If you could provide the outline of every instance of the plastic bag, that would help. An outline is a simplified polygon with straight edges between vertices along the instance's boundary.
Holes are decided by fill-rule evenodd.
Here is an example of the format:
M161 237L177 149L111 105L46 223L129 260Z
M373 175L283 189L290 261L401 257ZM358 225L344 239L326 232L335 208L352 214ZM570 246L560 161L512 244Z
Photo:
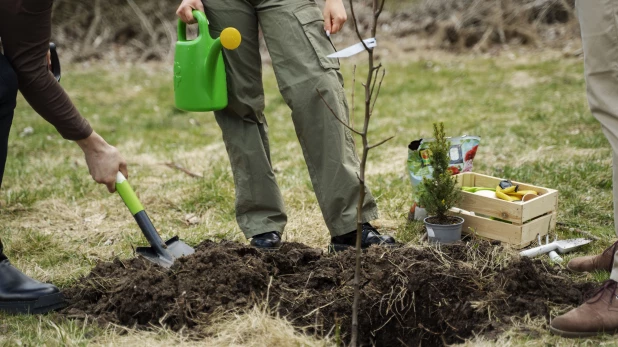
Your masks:
M410 218L419 219L424 218L424 209L420 210L417 205L416 188L425 177L430 178L433 172L430 159L431 155L429 144L435 139L420 139L411 142L408 147L407 169L413 189L414 204L410 211ZM450 164L449 169L452 174L458 174L464 172L471 172L473 168L473 160L476 154L481 137L464 135L459 137L449 138L451 145L449 152Z

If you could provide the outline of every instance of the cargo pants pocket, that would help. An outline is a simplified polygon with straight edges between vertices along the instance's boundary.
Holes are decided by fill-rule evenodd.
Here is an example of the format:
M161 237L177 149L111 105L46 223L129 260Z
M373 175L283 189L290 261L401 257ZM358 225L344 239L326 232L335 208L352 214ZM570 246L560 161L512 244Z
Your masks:
M327 58L328 55L336 52L335 47L327 36L324 30L324 21L323 16L317 5L313 4L310 6L302 7L294 12L294 14L299 21L304 31L307 38L316 54L321 66L325 69L339 69L340 65L337 58Z

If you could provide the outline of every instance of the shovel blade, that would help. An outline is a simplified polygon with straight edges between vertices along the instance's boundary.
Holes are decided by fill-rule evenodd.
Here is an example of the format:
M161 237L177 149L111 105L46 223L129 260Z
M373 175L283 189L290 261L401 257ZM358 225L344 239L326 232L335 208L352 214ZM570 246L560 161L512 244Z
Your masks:
M581 238L576 238L578 239L574 239L562 240L556 241L558 245L558 251L561 253L565 253L573 250L579 247L587 244L591 242L592 241L587 239Z
M166 268L170 268L174 263L175 259L192 254L196 251L176 236L166 242L166 246L165 252L161 253L157 252L153 247L137 247L136 252L147 260Z
M161 266L165 268L170 268L174 262L173 258L169 256L164 254L162 255L157 253L153 248L149 247L136 247L136 253L141 256L145 259L151 262Z
M178 236L175 236L166 242L167 247L167 251L171 254L174 259L193 254L195 251L194 249L179 239Z

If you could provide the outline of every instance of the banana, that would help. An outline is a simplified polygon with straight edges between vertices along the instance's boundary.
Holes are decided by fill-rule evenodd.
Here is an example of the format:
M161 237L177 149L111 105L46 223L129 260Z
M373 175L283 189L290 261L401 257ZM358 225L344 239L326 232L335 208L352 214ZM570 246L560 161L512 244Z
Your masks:
M523 196L527 194L531 194L538 195L538 192L531 190L517 190L519 186L515 185L503 189L498 184L495 189L484 187L471 187L465 186L461 187L462 190L470 193L474 193L485 190L490 191L495 191L496 195L496 198L511 202L516 201L521 201Z
M494 189L493 188L481 187L477 187L463 186L462 185L461 190L464 191L471 193L475 193L479 191L483 191L486 190L490 191L494 191Z
M522 199L523 195L519 195L518 193L508 193L507 195L512 198L515 200L513 201L520 201Z
M511 186L506 188L505 188L501 190L503 193L507 194L515 192L515 191L517 187L518 186Z
M508 194L511 195L516 195L520 197L522 197L527 194L539 195L537 194L539 193L533 190L521 190L514 192Z
M511 202L516 200L515 198L503 193L504 192L498 191L496 191L496 197L501 199L504 200Z

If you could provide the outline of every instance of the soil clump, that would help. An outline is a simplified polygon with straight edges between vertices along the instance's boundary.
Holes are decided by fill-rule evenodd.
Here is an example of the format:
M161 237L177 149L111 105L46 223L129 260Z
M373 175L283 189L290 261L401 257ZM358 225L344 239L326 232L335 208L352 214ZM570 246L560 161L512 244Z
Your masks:
M261 252L241 244L230 242L215 243L207 241L197 246L195 255L178 260L171 270L165 270L139 258L98 263L92 272L65 291L71 305L62 312L69 317L94 317L101 323L111 323L144 329L164 325L174 330L187 329L199 336L200 325L207 324L212 314L223 310L242 309L266 302L272 312L285 317L294 324L318 335L332 333L337 323L346 340L351 324L351 309L353 294L354 254L352 250L333 255L296 243L286 243L278 252ZM525 316L549 318L551 307L579 305L584 293L593 288L593 284L577 283L566 277L561 269L536 260L507 255L502 247L485 242L476 241L444 247L440 250L433 247L404 247L392 250L373 247L364 253L359 321L359 335L362 343L385 346L408 345L439 345L461 342L475 335L496 336L512 323L512 319Z

